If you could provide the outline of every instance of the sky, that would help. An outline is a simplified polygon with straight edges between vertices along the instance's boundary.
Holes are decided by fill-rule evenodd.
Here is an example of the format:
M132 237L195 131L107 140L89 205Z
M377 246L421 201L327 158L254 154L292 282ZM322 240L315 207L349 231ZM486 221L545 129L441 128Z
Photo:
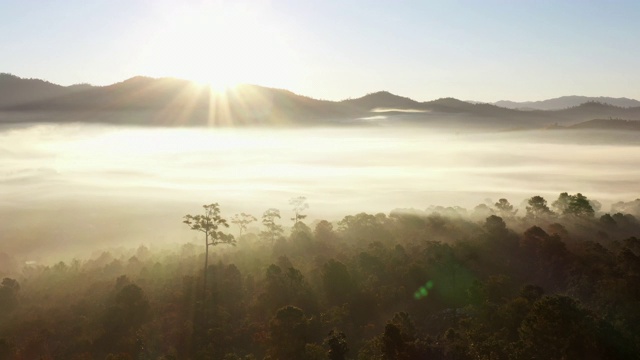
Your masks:
M638 45L640 6L639 1L591 1L499 0L453 1L257 0L210 1L194 0L0 0L0 71L27 78L38 78L62 85L81 83L108 85L137 75L184 78L221 87L245 83L288 89L299 94L321 99L340 100L383 90L422 101L446 97L487 102L502 100L527 101L572 95L626 97L640 99L640 49Z

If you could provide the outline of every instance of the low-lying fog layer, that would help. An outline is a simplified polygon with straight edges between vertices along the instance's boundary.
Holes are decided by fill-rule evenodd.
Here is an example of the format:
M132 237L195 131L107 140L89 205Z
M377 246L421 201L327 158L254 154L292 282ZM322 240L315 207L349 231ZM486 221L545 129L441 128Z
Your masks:
M466 134L440 133L427 129L356 128L279 130L249 129L176 129L136 128L67 124L63 125L40 125L0 128L0 252L36 257L66 251L83 251L126 243L133 245L192 241L196 235L188 232L180 217L187 213L198 213L201 204L219 202L226 217L242 211L259 217L268 207L280 208L285 225L290 223L289 198L300 196L308 197L310 220L323 218L334 220L359 212L388 212L395 208L426 208L431 205L472 207L504 196L516 205L532 195L541 195L551 202L563 191L580 192L607 205L616 201L638 198L640 141L627 134L624 141L617 135L562 131L519 132L491 134Z

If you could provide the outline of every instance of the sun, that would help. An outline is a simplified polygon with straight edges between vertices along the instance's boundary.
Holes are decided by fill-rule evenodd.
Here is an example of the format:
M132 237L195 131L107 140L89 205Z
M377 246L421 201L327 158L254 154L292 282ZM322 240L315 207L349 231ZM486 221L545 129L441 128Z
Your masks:
M285 87L289 85L297 67L295 63L296 56L287 44L286 37L277 27L275 23L266 17L263 10L256 7L235 5L218 2L178 7L167 10L165 25L147 45L146 60L153 75L179 77L210 85L216 92L232 88L241 83L249 83Z

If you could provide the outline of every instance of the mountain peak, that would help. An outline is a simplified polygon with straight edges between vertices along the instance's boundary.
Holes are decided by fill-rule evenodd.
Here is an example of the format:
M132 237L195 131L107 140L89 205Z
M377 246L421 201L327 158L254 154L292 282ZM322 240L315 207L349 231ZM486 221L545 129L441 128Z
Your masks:
M355 99L348 99L341 102L370 110L376 108L392 108L409 109L417 107L419 103L412 99L393 94L387 91L377 91L379 92L370 93L362 97Z

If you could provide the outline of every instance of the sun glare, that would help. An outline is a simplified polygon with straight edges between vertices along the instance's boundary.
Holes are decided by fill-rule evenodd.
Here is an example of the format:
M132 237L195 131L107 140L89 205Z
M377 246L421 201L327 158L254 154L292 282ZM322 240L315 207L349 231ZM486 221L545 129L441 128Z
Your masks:
M253 83L271 86L284 86L292 76L295 57L287 46L284 37L258 8L217 3L197 6L189 5L178 6L166 11L166 25L146 47L147 61L151 70L155 75L164 76L168 75L192 80L202 84L206 84L218 92L229 89L240 83Z

